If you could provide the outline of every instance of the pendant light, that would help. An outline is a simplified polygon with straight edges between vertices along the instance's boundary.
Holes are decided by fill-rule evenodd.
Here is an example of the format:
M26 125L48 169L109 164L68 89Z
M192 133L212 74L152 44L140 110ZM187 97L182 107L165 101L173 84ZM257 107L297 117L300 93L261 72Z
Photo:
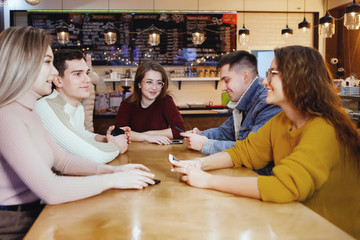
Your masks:
M245 0L243 0L243 26L238 32L238 40L240 47L244 47L246 48L249 42L250 30L246 28L245 27Z
M57 29L57 40L60 44L64 45L68 43L69 41L69 32L67 27L66 27L64 22L62 18L61 21L60 25ZM62 1L61 3L62 9L61 15L63 19L64 18L63 13L63 0Z
M106 44L110 45L115 43L117 39L117 35L114 28L109 24L108 25L104 32L105 40Z
M40 0L25 0L26 3L30 5L36 5L40 3L42 1Z
M353 0L353 3L345 8L344 22L344 26L349 30L358 30L360 27L360 5L355 1L357 0Z
M326 1L326 13L324 17L320 18L319 31L320 36L324 37L325 38L331 38L335 32L335 20L329 13L327 9L327 5L328 1Z
M192 41L195 46L200 45L205 41L205 31L199 27L198 23L197 23L195 28L192 31ZM199 0L197 2L197 10L199 14Z
M285 40L289 38L291 34L292 35L293 34L293 30L292 29L288 27L288 0L287 1L287 8L286 23L286 27L284 29L283 28L281 32L282 36L286 39Z
M63 25L63 22L59 28L58 27L57 34L57 40L60 44L64 45L68 43L69 41L69 32L67 27Z
M195 28L192 31L192 41L194 44L195 45L201 45L205 40L205 31L203 29L199 28L198 23Z
M105 43L109 45L113 44L115 43L117 39L117 35L113 26L110 25L110 23L107 23L105 26L104 36L105 38ZM108 12L109 14L110 4L110 0L108 0Z
M148 44L152 46L156 46L160 44L160 32L158 28L156 28L153 24L149 29L150 32L149 33Z
M304 1L304 17L303 21L298 24L298 29L300 29L305 33L309 32L310 30L311 24L306 20L305 13L305 0Z
M149 28L149 33L148 44L152 46L156 46L160 44L160 30L153 25ZM155 0L153 0L153 12L155 12Z

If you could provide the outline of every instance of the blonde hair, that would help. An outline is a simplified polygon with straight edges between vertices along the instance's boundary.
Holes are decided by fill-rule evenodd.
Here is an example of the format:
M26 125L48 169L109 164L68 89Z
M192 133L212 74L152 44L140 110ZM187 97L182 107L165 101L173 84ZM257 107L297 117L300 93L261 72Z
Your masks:
M44 29L36 29L30 26L26 27L22 26L8 28L0 33L0 107L1 107L14 101L30 89L38 76L42 65L45 54L50 43L50 36Z

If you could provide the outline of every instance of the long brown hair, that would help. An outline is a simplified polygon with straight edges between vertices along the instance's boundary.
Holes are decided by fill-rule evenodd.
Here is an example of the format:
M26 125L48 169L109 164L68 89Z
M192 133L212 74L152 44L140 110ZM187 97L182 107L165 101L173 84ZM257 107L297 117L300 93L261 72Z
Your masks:
M360 165L359 159L360 153L360 135L354 123L343 109L340 97L337 94L334 87L332 77L322 57L318 51L309 47L297 46L289 46L287 47L275 49L275 58L279 71L281 72L284 92L288 100L298 109L309 116L317 116L323 118L333 125L339 142L345 146L347 151L351 156L346 158L348 160L355 159L355 164L359 169Z
M162 77L162 81L164 82L164 85L157 99L161 99L162 98L166 95L168 94L168 90L169 82L167 74L165 70L158 62L152 61L148 60L150 61L145 61L141 64L139 66L137 69L134 80L134 90L132 95L128 98L129 102L136 103L134 104L140 105L142 94L141 90L139 87L139 85L143 79L145 75L149 70L153 70L161 73Z
M43 63L43 59L50 43L50 35L44 30L40 29L36 29L30 26L27 27L21 26L6 28L2 33L1 31L0 38L0 107L12 102L29 90L38 76Z

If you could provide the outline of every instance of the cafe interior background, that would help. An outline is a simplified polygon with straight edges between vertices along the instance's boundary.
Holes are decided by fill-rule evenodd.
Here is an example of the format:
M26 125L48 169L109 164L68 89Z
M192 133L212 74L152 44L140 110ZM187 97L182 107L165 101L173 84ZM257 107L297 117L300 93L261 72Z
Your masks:
M221 90L221 83L215 71L216 61L226 52L243 49L247 50L257 55L259 64L259 76L264 77L273 57L272 50L277 47L296 44L317 48L326 59L334 78L344 79L340 82L349 92L341 93L359 95L359 90L351 87L358 87L359 65L359 29L351 30L344 26L344 17L347 7L354 2L345 0L237 0L176 0L172 1L164 0L42 0L2 0L0 15L0 30L15 25L31 25L30 15L57 14L58 18L54 23L56 28L62 27L69 28L70 38L66 44L56 44L58 48L79 46L85 52L94 72L100 77L96 85L97 103L101 102L100 97L106 96L106 107L119 104L122 98L123 90L132 86L131 80L141 59L131 58L122 53L125 47L123 36L135 31L130 37L134 41L142 34L143 40L141 47L142 59L150 59L157 60L163 64L171 79L169 88L176 104L181 108L194 106L221 105L227 103ZM106 61L98 61L81 39L74 40L74 34L86 30L84 25L74 27L71 16L78 16L82 14L119 15L130 17L155 14L159 17L152 21L151 26L147 25L140 30L134 28L126 31L123 26L110 17L107 21L105 16L96 30L104 35L108 26L117 34L115 40L107 38L103 35L97 40L102 42L104 48L99 48L104 54L110 49ZM187 29L177 35L186 34L185 40L190 44L179 44L176 36L170 36L174 33L161 28L160 20L180 16L195 16L196 25L187 25ZM174 61L162 62L165 56L159 56L159 45L164 39L178 50L176 58L187 53L187 60L182 64ZM197 16L220 15L227 17L215 19L231 26L214 30L204 23L205 19ZM208 48L211 34L226 36L218 38L219 44L227 44L226 50L222 47L221 53ZM204 44L195 43L192 34L199 27L205 35ZM358 98L353 99L343 101L346 106L358 111ZM153 39L158 43L151 43L146 41L152 30L158 31L161 39ZM100 112L102 106L95 106L98 114L110 114L115 112L107 109ZM326 26L327 22L333 23L334 29L332 34ZM360 6L352 8L359 12ZM322 28L321 34L318 28ZM305 27L305 31L300 27Z

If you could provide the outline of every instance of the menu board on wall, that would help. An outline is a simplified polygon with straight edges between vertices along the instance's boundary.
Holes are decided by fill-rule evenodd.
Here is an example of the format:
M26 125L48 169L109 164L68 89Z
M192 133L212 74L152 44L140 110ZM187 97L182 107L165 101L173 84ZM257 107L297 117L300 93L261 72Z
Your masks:
M56 49L63 48L78 48L87 53L92 53L92 65L131 65L138 64L147 59L155 60L159 62L163 65L187 65L194 62L215 65L217 61L222 54L230 52L236 49L236 14L196 14L174 13L87 13L83 12L65 13L28 12L28 24L38 28L46 29L52 34L53 40L52 47ZM56 40L56 28L62 25L68 26L70 34L70 41L65 45L59 44ZM115 44L109 45L105 44L104 31L109 22L114 26L117 34L117 40ZM148 43L148 31L151 26L154 26L160 30L160 45L152 47ZM191 31L197 26L205 30L206 40L200 45L193 45Z

